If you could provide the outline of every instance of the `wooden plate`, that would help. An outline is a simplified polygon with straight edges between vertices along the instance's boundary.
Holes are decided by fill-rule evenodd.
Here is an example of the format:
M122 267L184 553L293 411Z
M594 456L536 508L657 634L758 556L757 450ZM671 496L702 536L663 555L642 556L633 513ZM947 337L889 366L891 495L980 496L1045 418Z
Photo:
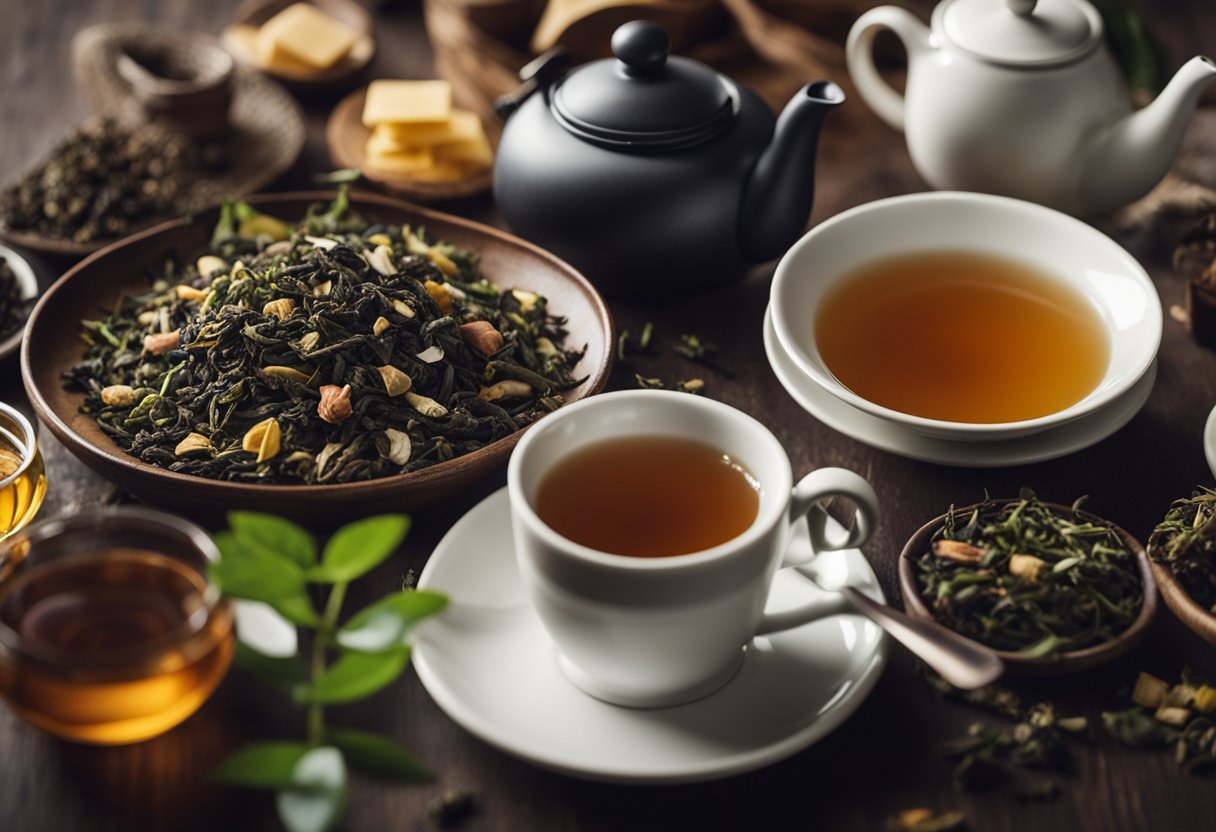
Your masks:
M174 252L193 253L205 247L219 212L214 208L196 215L193 222L177 220L143 232L94 254L66 273L47 291L31 315L21 355L21 367L26 389L39 419L84 463L145 501L208 523L219 521L227 510L240 509L273 512L319 527L384 511L414 511L456 496L503 465L521 434L511 435L470 454L411 473L355 483L331 485L263 485L217 481L173 472L142 462L122 451L90 417L79 412L84 394L63 389L61 373L80 359L79 322L113 306L120 293L146 289L149 275L159 273L166 257ZM599 392L606 383L612 363L614 340L613 321L601 297L586 279L563 261L535 246L495 229L372 194L351 194L352 207L371 220L392 224L424 225L435 236L479 253L484 276L502 286L526 288L548 298L553 312L568 317L569 343L587 348L574 373L589 380L564 395L569 402ZM290 220L300 219L309 205L332 200L332 191L256 196L248 201L263 212Z
M305 143L304 115L296 101L279 84L244 66L237 66L232 77L232 101L229 111L229 131L222 143L229 163L220 170L196 177L186 211L201 211L229 196L242 196L264 188L295 163ZM92 25L78 33L73 42L74 64L85 97L94 116L110 116L132 130L145 122L144 110L116 69L114 55L124 42L167 37L134 23ZM0 236L16 245L57 256L80 257L117 242L113 239L83 243L33 232L0 228ZM22 179L43 163L42 158L22 175Z
M1032 676L1050 676L1067 674L1089 669L1108 662L1126 653L1146 635L1149 626L1158 609L1158 596L1154 573L1143 545L1123 529L1095 515L1082 511L1078 515L1092 522L1107 525L1115 531L1135 556L1143 591L1143 601L1140 613L1127 630L1109 641L1083 649L1037 658L1028 658L1016 652L993 650L1005 663L1009 675ZM917 558L929 549L932 536L945 522L947 515L943 514L922 526L909 540L901 552L898 569L904 608L909 614L926 619L934 618L920 591L916 578L915 565ZM1072 507L1049 503L1044 504L1060 513L1070 513ZM956 509L956 515L969 513L975 506ZM998 504L1012 501L996 500Z
M1210 644L1216 645L1216 617L1195 601L1177 579L1170 568L1163 563L1151 561L1152 571L1166 605L1182 623ZM1154 546L1150 537L1150 550Z
M455 182L435 182L421 181L376 170L366 167L366 145L372 131L362 123L362 115L367 89L362 87L344 98L331 113L326 126L326 139L331 159L336 167L358 169L365 178L381 185L389 191L419 201L429 202L465 198L488 192L492 184L492 168L467 179Z
M38 285L36 277L32 268L26 260L10 248L0 245L0 259L8 263L14 274L17 283L20 288L22 298L29 300L38 296ZM24 332L24 326L0 341L0 361L5 360L17 352L20 346Z
M364 6L350 0L307 0L310 4L354 30L360 36L348 55L331 68L313 72L299 72L262 66L247 48L245 42L233 29L240 26L259 27L276 14L299 0L247 0L234 13L231 25L220 35L222 43L238 62L272 76L293 91L305 93L330 91L350 87L373 59L376 49L373 21Z

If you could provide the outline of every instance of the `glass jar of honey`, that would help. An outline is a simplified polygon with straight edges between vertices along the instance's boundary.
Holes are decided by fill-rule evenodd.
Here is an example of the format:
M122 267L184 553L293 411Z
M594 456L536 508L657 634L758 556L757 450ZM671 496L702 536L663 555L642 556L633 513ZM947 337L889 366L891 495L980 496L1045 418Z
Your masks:
M131 743L158 735L186 719L203 704L225 675L234 653L233 613L207 575L208 565L219 558L215 546L203 529L172 515L144 508L124 507L41 521L10 538L0 552L0 695L14 712L35 726L68 740L105 745Z

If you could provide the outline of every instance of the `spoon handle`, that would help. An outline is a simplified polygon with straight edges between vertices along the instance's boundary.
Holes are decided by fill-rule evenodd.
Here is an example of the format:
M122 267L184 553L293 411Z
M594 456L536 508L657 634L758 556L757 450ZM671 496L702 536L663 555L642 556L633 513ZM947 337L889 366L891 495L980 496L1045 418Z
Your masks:
M913 618L891 607L879 603L852 587L844 587L840 591L849 602L941 675L949 684L961 689L975 689L994 682L1004 670L1003 662L990 650L933 621Z

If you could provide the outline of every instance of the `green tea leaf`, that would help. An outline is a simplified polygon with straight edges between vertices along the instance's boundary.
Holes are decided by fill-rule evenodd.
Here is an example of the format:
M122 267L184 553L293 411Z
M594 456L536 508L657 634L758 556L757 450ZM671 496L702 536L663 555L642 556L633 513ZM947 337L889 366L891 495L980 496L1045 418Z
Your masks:
M211 779L222 783L251 788L278 789L294 787L293 773L298 763L310 749L305 743L272 741L256 743L245 747L222 761L211 773Z
M303 528L289 521L270 514L242 511L233 511L228 514L229 526L238 539L248 547L287 557L301 567L306 568L314 564L317 558L317 549L313 537Z
M413 755L400 745L385 737L355 730L334 730L326 732L326 741L340 749L351 767L363 773L403 781L421 781L431 779L432 775Z
M278 793L276 803L280 819L288 832L325 832L335 826L343 813L347 798L347 771L341 752L335 748L322 746L309 751L296 763L292 775L293 788Z
M310 568L306 574L308 580L325 583L343 583L356 579L377 566L398 548L409 529L410 519L407 515L382 515L351 523L341 528L330 538L323 551L321 564Z
M419 621L442 610L447 605L447 598L444 594L423 590L407 589L384 598L356 613L337 633L336 642L345 649L374 653L407 646L412 627Z
M1157 39L1147 30L1142 19L1125 0L1095 0L1095 4L1102 15L1107 41L1131 89L1157 93L1163 88L1167 77L1165 69L1166 61L1165 52Z
M409 648L391 652L371 654L354 652L346 653L323 674L308 685L297 687L295 694L296 701L329 704L344 703L364 698L390 684L401 674L409 660Z
M315 628L320 626L320 619L306 594L302 594L298 596L279 600L272 603L272 607L281 615L293 624L306 627Z
M314 173L311 180L319 184L349 184L358 181L362 176L361 170L357 168L344 168L325 173Z
M221 553L220 561L211 565L209 572L212 578L229 597L268 602L273 602L302 595L305 587L303 571L295 563L285 558L246 547L232 532L225 531L215 535L214 540Z
M220 210L220 215L212 235L210 245L213 250L218 248L222 243L232 239L236 236L236 220L233 200L229 197L223 201Z
M243 643L238 641L234 656L236 664L251 673L264 682L281 689L290 690L305 682L308 677L307 669L299 656L281 657L268 656Z

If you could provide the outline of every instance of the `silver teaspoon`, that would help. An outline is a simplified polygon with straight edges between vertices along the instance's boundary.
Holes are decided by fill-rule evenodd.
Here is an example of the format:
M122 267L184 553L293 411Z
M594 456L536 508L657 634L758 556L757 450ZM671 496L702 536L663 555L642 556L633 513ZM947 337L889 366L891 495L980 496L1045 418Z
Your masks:
M948 683L959 689L973 689L982 687L993 682L1003 673L1004 663L991 650L933 621L911 617L891 607L875 601L855 588L829 579L817 565L821 556L804 565L797 566L796 570L825 591L838 593L859 612L868 617L932 668Z

